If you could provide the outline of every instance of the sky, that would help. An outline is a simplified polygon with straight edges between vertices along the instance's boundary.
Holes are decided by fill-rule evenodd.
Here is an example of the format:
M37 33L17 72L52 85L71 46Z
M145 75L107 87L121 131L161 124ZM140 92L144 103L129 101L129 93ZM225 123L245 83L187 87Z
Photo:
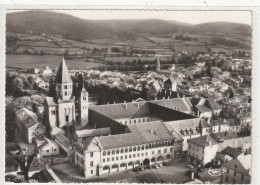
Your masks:
M84 19L93 20L121 19L154 19L171 20L176 21L193 24L197 24L209 22L230 22L241 23L251 25L251 11L158 11L144 10L140 11L136 10L57 10L53 11L67 14ZM16 12L12 10L8 12Z

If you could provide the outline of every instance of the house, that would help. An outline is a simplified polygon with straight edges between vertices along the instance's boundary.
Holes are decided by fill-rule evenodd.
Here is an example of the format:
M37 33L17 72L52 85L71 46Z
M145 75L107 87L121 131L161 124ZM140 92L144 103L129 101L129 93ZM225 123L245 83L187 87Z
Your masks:
M224 184L250 184L251 178L251 155L246 155L244 156L238 156L238 157L223 164L223 168L225 169L225 173L221 176L221 183Z
M147 96L151 98L156 97L159 92L161 91L162 87L158 81L157 81L153 82L153 83L149 89L147 93Z
M194 164L204 166L212 161L216 156L218 149L218 145L217 141L208 134L200 137L193 138L188 140L188 153L187 151L188 157L188 161L189 161Z
M39 172L45 169L46 167L46 165L42 158L42 157L38 154L34 156L32 162L29 164L28 169L28 176L29 178L33 176L34 174Z
M164 87L166 90L177 91L178 91L177 86L177 81L176 80L172 78L168 78L165 82L164 80Z
M37 147L38 153L39 153L41 157L51 157L56 156L60 154L60 150L59 146L56 142L45 137L43 142L38 146Z
M59 133L55 135L54 138L56 139L54 139L57 144L59 145L60 149L60 153L68 157L70 157L71 156L73 152L72 151L73 146L70 140L65 136L61 133Z
M17 132L21 133L22 138L28 143L32 143L32 141L37 139L38 138L42 138L45 132L45 128L40 122L35 114L29 110L25 108L19 109L16 113L15 121L17 126Z
M40 183L62 183L62 182L58 177L53 171L51 168L48 168L44 169L39 172L34 174L32 178L37 180Z
M47 75L51 74L52 72L52 70L47 66L46 65L45 69L42 70L42 74Z

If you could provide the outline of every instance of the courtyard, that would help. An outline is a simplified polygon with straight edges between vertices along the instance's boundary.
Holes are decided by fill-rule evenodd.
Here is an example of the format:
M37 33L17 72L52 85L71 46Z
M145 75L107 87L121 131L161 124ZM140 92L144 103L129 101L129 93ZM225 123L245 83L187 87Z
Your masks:
M183 161L172 161L169 166L163 166L157 169L151 168L153 169L145 169L145 171L134 172L133 170L118 172L111 173L109 174L105 174L101 176L97 176L89 178L84 178L83 174L74 166L68 163L53 165L51 167L58 177L65 183L93 182L126 183L184 183L190 181L190 177L184 172L188 169ZM200 180L205 182L206 181L210 181L216 183L218 183L220 179L219 177L213 177L209 175L207 171L202 171L204 172L199 173L201 177Z

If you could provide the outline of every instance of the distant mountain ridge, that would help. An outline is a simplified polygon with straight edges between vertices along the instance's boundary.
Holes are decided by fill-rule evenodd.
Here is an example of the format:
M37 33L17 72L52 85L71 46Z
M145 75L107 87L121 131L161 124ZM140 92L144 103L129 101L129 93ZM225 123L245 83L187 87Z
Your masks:
M251 33L251 28L249 25L234 23L225 23L221 22L213 23L207 23L196 25L188 24L175 21L167 21L158 19L130 20L88 20L82 19L65 14L48 11L27 11L23 12L9 13L6 17L6 30L10 32L29 33L30 31L41 34L41 33L61 35L69 39L84 39L107 38L119 37L121 39L135 39L138 34L159 35L167 35L167 34L187 32L193 33L200 32L214 32L212 33L222 32L230 34L235 33L233 34L250 35Z

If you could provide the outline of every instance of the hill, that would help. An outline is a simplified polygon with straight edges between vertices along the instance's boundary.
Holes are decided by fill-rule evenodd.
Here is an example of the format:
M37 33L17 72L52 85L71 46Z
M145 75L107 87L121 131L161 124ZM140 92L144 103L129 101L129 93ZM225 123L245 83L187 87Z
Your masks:
M232 34L236 34L250 36L252 31L250 25L242 24L238 23L222 22L209 22L211 23L206 23L194 25L191 29L190 31L193 32L208 32L217 33Z
M218 22L214 23L207 23L195 25L188 24L175 21L168 21L156 19L138 20L88 20L82 19L65 14L48 11L25 11L23 12L7 13L6 26L7 32L26 33L33 32L37 34L45 33L46 34L61 35L68 39L82 40L86 39L105 38L114 38L124 40L133 40L138 37L139 34L154 35L158 35L163 36L179 32L201 33L206 32L231 34L250 35L251 33L251 27L248 25L233 23Z
M90 20L86 20L75 17L65 14L58 13L49 11L26 11L22 12L11 13L7 14L6 23L6 27L8 32L30 33L28 32L32 31L35 33L41 34L41 33L62 35L63 36L70 39L85 39L104 38L108 38L119 37L122 39L134 39L137 34L145 33L156 34L167 34L177 32L188 26L177 22L169 22L161 20L154 19L148 20L100 20L96 21Z

